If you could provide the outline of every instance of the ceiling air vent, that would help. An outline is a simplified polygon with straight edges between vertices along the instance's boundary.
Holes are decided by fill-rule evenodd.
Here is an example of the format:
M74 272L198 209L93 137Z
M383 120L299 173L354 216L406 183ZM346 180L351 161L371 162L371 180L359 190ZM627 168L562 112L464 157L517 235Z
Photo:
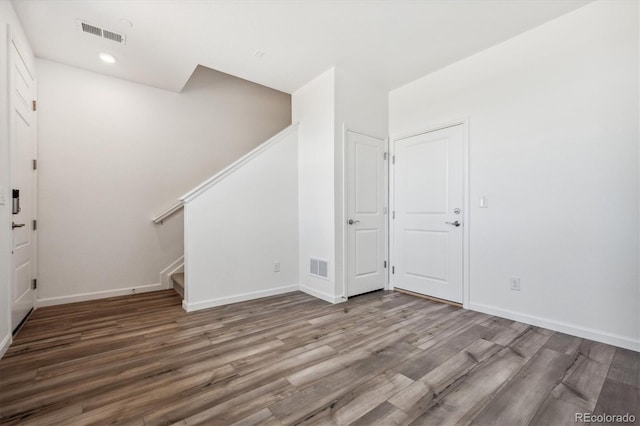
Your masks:
M85 33L91 34L99 37L113 41L120 44L125 44L126 39L125 35L108 30L88 23L80 20L78 20L78 26L81 31Z
M123 43L124 41L124 36L122 35L105 29L104 31L103 29L103 37L110 40L114 41L118 43Z
M101 28L94 26L84 22L81 22L81 27L83 32L91 34L102 37L103 33Z

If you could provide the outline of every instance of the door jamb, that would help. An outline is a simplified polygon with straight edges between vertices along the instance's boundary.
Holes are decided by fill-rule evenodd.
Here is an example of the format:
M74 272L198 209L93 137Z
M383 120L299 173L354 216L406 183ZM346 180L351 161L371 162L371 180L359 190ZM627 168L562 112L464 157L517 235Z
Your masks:
M463 135L463 220L464 225L463 230L463 309L469 309L470 301L470 227L471 223L470 216L470 178L469 173L470 167L469 144L469 134L470 116L465 116L428 125L415 131L396 134L391 137L391 142L389 148L390 158L394 158L396 142L415 136L440 130L458 125L462 125ZM389 270L395 264L394 253L392 249L395 236L395 231L392 216L390 213L388 217L389 257L390 261ZM389 180L389 193L388 198L390 209L394 209L395 203L394 178L394 165L390 161L388 174ZM389 289L394 289L393 281L390 277L389 282ZM393 276L389 273L389 277Z
M347 261L348 263L347 248L347 234L345 225L347 218L347 205L348 201L347 178L347 133L350 132L385 141L384 150L389 154L389 137L380 137L356 130L343 123L342 128L342 138L343 142L342 147L342 192L343 196L342 211L342 255L343 259L342 266L342 278L343 283L342 290L342 299L346 301L348 298ZM390 168L389 168L391 156L392 155L388 154L384 171L384 181L383 185L385 189L384 206L387 218L385 222L385 240L384 244L385 252L385 259L387 262L387 267L384 275L385 279L385 284L384 289L389 291L390 279L390 239L389 216L390 196L389 188Z

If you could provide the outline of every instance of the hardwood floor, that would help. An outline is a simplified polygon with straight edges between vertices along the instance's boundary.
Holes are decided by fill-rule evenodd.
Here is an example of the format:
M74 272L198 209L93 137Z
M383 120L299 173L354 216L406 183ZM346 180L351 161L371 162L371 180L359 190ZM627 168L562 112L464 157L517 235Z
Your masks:
M472 424L476 425L575 424L575 413L640 414L640 357L638 353L394 292L374 292L334 306L299 292L186 314L180 307L180 298L171 290L38 309L25 325L0 363L0 420L3 424L72 425L120 423L130 425L182 424L237 425L325 424L388 425Z

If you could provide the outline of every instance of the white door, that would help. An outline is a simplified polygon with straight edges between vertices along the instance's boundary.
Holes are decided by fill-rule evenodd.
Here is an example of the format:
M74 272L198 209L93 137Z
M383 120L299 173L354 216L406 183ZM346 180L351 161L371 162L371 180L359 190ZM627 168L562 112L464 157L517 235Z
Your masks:
M385 288L385 243L386 239L385 214L385 140L347 131L346 145L347 221L346 225L347 241L347 297Z
M20 49L12 42L10 64L11 120L11 183L13 191L12 196L19 194L19 211L12 215L13 238L12 247L12 327L14 331L34 307L35 291L32 286L35 269L34 265L35 249L35 235L32 225L35 208L35 176L33 164L35 157L35 121L33 109L34 89L34 79L23 58Z
M394 148L395 161L394 168L394 268L392 276L394 287L460 303L463 297L463 225L464 180L463 127L459 125L395 141Z

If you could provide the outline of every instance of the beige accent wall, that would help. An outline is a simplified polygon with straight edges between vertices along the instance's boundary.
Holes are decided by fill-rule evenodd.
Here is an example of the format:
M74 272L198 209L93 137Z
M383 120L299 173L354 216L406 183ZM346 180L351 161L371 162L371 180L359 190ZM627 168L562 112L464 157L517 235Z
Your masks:
M240 157L291 123L291 104L290 95L203 67L198 67L182 93L178 94L113 78L45 60L37 60L38 71L39 217L39 304L52 304L158 289L159 273L183 254L183 218L181 213L170 218L161 226L152 224L151 218L172 204L178 197Z

